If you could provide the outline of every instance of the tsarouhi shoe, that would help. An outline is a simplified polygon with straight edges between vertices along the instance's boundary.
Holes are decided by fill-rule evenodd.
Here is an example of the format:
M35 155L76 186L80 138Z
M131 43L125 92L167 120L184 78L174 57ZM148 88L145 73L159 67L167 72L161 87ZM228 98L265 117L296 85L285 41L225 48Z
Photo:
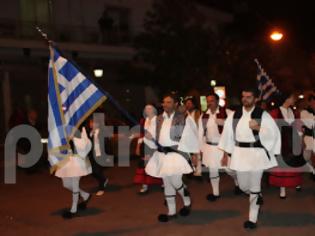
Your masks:
M285 195L283 196L280 195L280 197L279 195L280 199L284 200L285 198L286 200L286 196Z
M92 196L92 194L90 194L88 198L86 199L88 200L83 201L78 204L78 209L81 210L85 210L87 207L88 202L91 200Z
M207 198L208 201L213 202L219 199L220 197L220 195L217 196L212 194L208 194L206 198Z
M149 191L149 190L148 186L141 186L143 187L139 190L138 194L140 195L144 195L148 193Z
M184 206L184 207L180 209L179 214L184 217L188 216L189 214L190 216L191 210L191 205L187 206Z
M102 190L98 190L100 191L97 191L95 195L97 196L101 196L104 195L105 192Z
M78 216L77 212L73 213L71 211L67 210L62 213L62 217L65 219L71 219L77 216Z
M178 217L177 216L176 214L174 215L160 214L158 217L158 221L161 222L163 222L164 223L174 219Z
M243 227L246 229L253 229L257 228L257 224L253 222L249 221L245 221Z

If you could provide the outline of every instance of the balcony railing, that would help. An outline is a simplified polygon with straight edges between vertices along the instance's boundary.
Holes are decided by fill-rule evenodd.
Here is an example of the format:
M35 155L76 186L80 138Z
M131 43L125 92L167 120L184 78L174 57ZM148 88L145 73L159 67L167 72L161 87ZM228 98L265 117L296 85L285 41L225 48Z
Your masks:
M103 33L98 27L94 27L62 25L48 25L38 24L35 22L23 22L0 18L0 38L27 39L40 39L41 37L37 31L35 27L40 26L44 32L46 32L52 40L60 42L74 42L92 44L120 45L129 45L132 39L131 35L128 29L120 29L119 27L115 27L110 30L103 30Z

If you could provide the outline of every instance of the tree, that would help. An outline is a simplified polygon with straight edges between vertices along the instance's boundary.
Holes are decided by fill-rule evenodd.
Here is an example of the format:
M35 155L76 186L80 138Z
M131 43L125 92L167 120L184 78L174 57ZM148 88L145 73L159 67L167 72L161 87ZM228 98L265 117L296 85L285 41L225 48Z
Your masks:
M206 26L203 17L198 10L194 2L189 0L163 0L154 2L152 9L147 15L144 26L145 31L138 36L134 44L138 50L138 56L142 58L147 64L151 65L148 79L150 83L161 88L161 90L178 90L185 93L192 88L202 89L209 88L210 74L211 76L210 65L215 63L216 59L218 39L214 33Z
M145 19L145 31L136 38L135 45L138 50L138 57L148 65L145 73L141 73L146 83L159 87L161 91L176 90L186 94L189 90L197 90L201 93L207 93L210 89L210 80L215 79L217 84L226 86L228 97L238 97L244 85L256 86L257 67L253 59L258 58L267 72L281 90L302 88L311 82L311 77L306 74L307 70L312 72L312 66L307 67L309 60L304 52L292 42L282 43L276 46L271 44L267 37L269 27L261 14L248 1L240 1L246 4L234 11L234 21L230 24L224 26L214 33L207 25L204 15L200 12L196 0L161 0L154 2L153 7Z

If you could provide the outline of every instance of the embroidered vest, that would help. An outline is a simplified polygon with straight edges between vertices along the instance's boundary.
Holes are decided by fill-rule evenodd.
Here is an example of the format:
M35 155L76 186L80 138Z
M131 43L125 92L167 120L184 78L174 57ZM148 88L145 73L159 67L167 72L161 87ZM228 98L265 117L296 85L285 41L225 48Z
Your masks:
M186 121L186 119L187 115L177 112L175 112L172 122L170 133L170 139L176 142L179 142L182 136ZM157 117L156 135L156 139L158 142L160 134L160 133L164 119L162 114Z
M202 124L204 132L204 136L206 136L207 128L207 124L210 117L210 115L206 113L205 112L202 116ZM223 107L219 106L219 112L220 113L216 114L217 119L221 119L225 120L227 117L226 109ZM218 125L218 129L220 134L222 133L223 129L223 125Z

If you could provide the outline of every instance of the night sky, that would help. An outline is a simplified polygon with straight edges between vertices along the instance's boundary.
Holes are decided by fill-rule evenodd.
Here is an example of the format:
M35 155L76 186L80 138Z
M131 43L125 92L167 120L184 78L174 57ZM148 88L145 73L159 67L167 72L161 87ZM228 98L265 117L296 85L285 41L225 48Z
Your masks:
M279 27L284 31L286 38L292 42L295 46L308 51L313 52L315 51L315 2L306 0L295 1L287 0L265 0L261 1L253 0L196 0L206 5L213 6L233 14L235 18L234 26L242 33L244 37L255 37L266 33L275 27Z

